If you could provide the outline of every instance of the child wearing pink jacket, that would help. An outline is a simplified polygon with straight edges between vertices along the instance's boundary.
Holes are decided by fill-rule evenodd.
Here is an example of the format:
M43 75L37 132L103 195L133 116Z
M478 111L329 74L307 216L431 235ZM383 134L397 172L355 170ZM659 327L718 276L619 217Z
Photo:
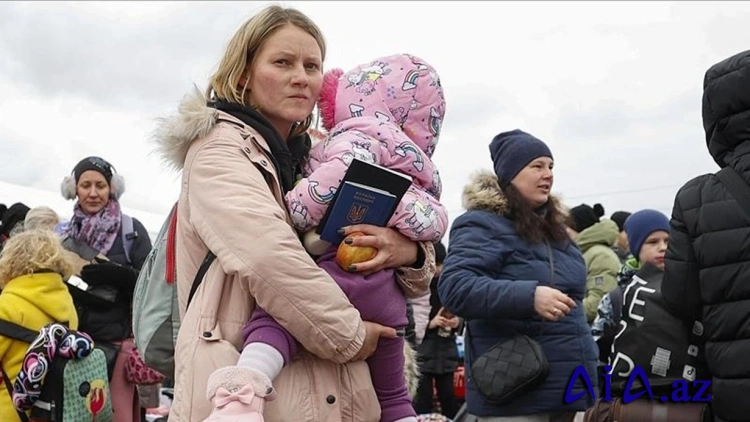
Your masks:
M313 146L303 170L303 177L286 196L290 214L297 229L304 234L304 244L313 255L318 255L316 261L336 281L365 320L400 329L407 326L406 300L396 281L394 270L383 270L368 276L343 270L335 261L336 246L321 241L314 231L325 213L350 163L355 158L382 166L412 176L413 183L399 204L387 226L395 228L414 241L439 241L447 230L448 222L446 210L440 203L441 186L439 174L431 159L436 146L445 111L445 100L437 73L429 64L411 55L400 54L381 58L359 66L346 73L338 69L326 72L318 104L328 136ZM381 422L396 422L417 421L404 376L404 338L381 338L376 351L367 361L382 411ZM268 385L296 353L297 341L263 309L257 308L244 330L245 346L237 365L262 373L263 385Z

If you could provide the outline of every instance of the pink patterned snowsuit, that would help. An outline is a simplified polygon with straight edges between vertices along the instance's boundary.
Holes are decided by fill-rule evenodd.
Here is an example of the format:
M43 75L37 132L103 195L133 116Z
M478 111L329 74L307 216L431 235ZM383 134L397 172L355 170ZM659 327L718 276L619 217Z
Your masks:
M356 68L345 74L337 69L326 74L319 104L325 128L331 131L326 139L313 146L303 172L304 177L285 197L296 228L305 233L318 225L353 158L370 162L410 175L413 179L412 185L401 201L388 225L415 241L439 241L445 233L448 225L447 213L439 201L441 186L439 174L430 157L435 150L445 110L445 102L439 79L434 69L416 57L402 54L382 58ZM337 283L360 313L363 320L372 321L395 328L404 328L407 323L405 299L395 279L394 270L384 270L369 276L343 271L335 261L335 246L331 248L316 261ZM367 361L382 411L381 422L391 422L415 415L404 379L404 338L390 339L381 338L376 351ZM244 330L246 344L263 341L279 350L286 362L295 354L297 345L293 337L262 309L257 308Z
M433 68L414 56L394 55L360 66L336 79L326 75L319 105L323 118L323 124L330 132L328 139L313 146L307 164L303 170L305 177L285 197L295 225L303 232L315 228L322 218L341 180L353 158L371 162L410 175L413 179L413 185L401 201L388 225L395 228L411 239L421 241L438 241L444 236L448 223L446 211L439 202L441 184L438 171L430 158L435 150L445 110L445 103L439 79Z

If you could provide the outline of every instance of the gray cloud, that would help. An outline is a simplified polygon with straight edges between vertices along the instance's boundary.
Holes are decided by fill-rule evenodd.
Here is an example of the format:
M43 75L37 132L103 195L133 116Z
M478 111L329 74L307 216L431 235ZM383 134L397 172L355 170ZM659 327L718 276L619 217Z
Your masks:
M584 202L591 204L601 201L608 213L621 209L656 208L669 214L675 193L683 184L698 174L717 171L706 149L700 119L700 95L693 90L668 100L661 106L650 109L633 107L619 101L601 101L583 109L575 110L568 108L562 111L556 129L557 167L566 177L556 179L557 190L564 193L563 200L571 206Z
M0 56L5 57L6 65L0 65L0 75L23 85L33 93L48 97L63 96L83 97L107 107L137 109L148 111L162 104L176 102L193 82L205 83L201 80L194 81L196 74L204 75L217 58L205 52L217 52L226 44L228 29L239 25L248 9L237 3L217 7L214 3L191 3L190 7L173 7L147 20L94 18L80 11L70 12L72 6L61 3L40 5L7 2L0 4L0 16L4 16L0 30Z
M680 95L668 99L661 105L651 108L631 105L622 100L614 99L609 99L598 101L583 107L568 104L561 107L555 130L555 135L563 145L574 143L579 146L583 143L593 146L609 140L627 138L627 134L634 135L634 140L643 139L643 135L635 136L632 132L640 128L652 128L656 137L656 128L668 129L674 125L683 125L687 122L700 122L700 112L701 98L700 93L692 89Z

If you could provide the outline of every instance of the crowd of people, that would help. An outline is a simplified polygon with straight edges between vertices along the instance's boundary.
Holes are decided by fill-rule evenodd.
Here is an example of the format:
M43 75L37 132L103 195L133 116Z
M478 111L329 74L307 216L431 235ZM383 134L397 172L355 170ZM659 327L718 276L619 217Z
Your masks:
M449 229L435 153L447 106L437 68L414 54L396 54L372 59L349 70L322 70L327 48L322 32L310 18L295 9L269 6L246 21L232 37L204 92L188 91L175 115L162 119L153 136L157 151L182 177L172 233L180 327L175 343L173 378L146 368L133 341L133 293L153 244L145 227L119 207L126 183L111 163L99 157L84 157L61 182L61 195L75 203L68 222L46 206L31 208L21 203L0 207L0 320L38 331L56 323L86 335L106 356L113 422L144 421L146 408L157 407L159 386L174 387L169 421L358 421L409 422L443 420L495 422L748 420L750 409L742 399L750 372L743 364L750 291L743 280L748 271L750 219L750 51L737 54L709 68L704 83L703 116L708 148L722 172L693 178L678 192L671 217L652 209L619 210L606 218L602 204L567 206L553 195L555 155L543 140L521 129L501 131L489 143L490 170L476 172L463 190L464 213L452 220L448 249L441 241ZM369 260L344 266L336 259L340 244L320 238L319 229L349 166L356 158L409 176L412 181L384 227L354 222L338 230L342 244L375 249ZM0 420L26 422L31 414L20 406L29 344L0 332L0 360L8 394L0 394ZM689 398L711 393L711 401L684 403L673 395L683 381ZM460 366L466 378L465 404L454 394L454 376ZM670 400L624 400L635 392ZM324 128L310 128L316 103ZM465 341L465 356L459 356L457 337ZM200 285L192 284L199 269L205 270ZM152 372L135 378L134 370Z

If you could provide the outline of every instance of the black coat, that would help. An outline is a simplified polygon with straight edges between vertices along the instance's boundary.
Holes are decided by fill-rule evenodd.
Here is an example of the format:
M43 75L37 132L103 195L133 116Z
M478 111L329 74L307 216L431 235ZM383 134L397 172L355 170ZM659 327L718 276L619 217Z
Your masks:
M442 307L437 290L438 278L432 280L430 287L430 312L428 322L423 340L418 349L417 353L420 372L431 374L446 374L455 372L457 368L459 360L456 342L456 336L458 329L453 329L448 337L442 337L438 335L439 328L429 329L429 323L437 314Z
M133 229L137 234L132 243L129 255L132 262L128 262L124 251L123 232L119 232L111 248L106 255L111 262L132 269L128 271L112 271L111 264L100 264L102 270L96 271L87 268L82 271L81 278L86 282L98 290L85 293L70 285L69 289L74 299L79 316L79 329L90 334L95 341L106 342L122 340L131 336L131 311L134 289L138 273L152 247L147 230L137 219L133 218Z
M136 234L132 242L132 246L129 255L132 262L128 262L124 250L123 234L121 229L111 248L106 255L109 260L124 265L128 265L137 270L141 269L152 247L151 241L148 232L141 222L135 218L132 218L133 222L133 229Z
M702 317L706 340L705 352L707 363L713 375L713 409L717 421L732 421L747 420L750 413L750 402L746 398L750 385L750 367L745 362L750 353L750 243L750 217L714 174L706 174L689 181L679 190L674 204L662 291L663 297L674 313L686 321ZM750 186L750 51L746 51L715 65L707 71L704 82L703 119L708 149L719 167L731 166Z

